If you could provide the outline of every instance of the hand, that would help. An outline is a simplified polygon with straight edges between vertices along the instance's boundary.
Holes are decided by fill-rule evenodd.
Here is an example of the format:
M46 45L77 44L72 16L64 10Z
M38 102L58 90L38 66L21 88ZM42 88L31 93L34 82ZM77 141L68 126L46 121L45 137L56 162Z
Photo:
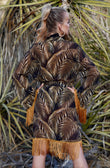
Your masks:
M67 88L73 93L75 93L75 88L73 86L72 88L68 87Z

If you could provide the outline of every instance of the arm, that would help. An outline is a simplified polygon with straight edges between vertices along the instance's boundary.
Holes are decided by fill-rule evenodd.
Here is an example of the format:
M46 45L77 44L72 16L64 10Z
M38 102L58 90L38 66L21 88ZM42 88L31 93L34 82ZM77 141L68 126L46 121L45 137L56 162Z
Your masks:
M81 83L80 89L79 87L78 92L78 96L80 100L81 105L86 107L89 101L89 100L93 93L95 88L97 85L99 77L99 73L95 65L90 59L84 52L81 48L82 47L78 47L77 49L79 54L79 62L80 66L79 71Z
M13 73L13 78L14 80L17 93L18 96L21 102L26 109L30 107L30 104L31 106L33 101L32 98L32 94L36 95L35 94L36 87L35 90L31 87L32 83L34 78L38 76L37 75L40 69L39 62L36 60L32 58L30 50L27 55L22 59L17 68L15 71L14 75ZM25 98L27 102L25 104Z
M86 121L86 111L87 105L90 100L90 98L92 95L95 88L96 87L99 76L99 73L96 67L92 61L90 59L84 52L81 48L81 47L76 44L77 43L72 43L71 47L74 53L74 48L77 53L77 55L76 66L78 67L77 74L76 78L75 78L72 80L76 82L72 84L76 86L77 82L81 81L80 82L80 85L78 89L78 94L76 90L77 89L72 88L68 88L74 93L74 95L76 110L79 116L79 120L83 123L87 122Z

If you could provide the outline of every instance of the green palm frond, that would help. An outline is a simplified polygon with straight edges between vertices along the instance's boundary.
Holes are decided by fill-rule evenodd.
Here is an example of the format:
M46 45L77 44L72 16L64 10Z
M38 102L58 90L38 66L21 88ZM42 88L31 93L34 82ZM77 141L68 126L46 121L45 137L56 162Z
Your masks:
M6 5L0 5L0 7L5 8L14 7L12 8L17 7L24 7L22 6L26 7L24 6L30 6L41 5L45 3L50 2L50 0L43 0L41 1L34 2L28 3L22 3L22 2L21 0L18 4Z
M2 49L1 51L1 69L0 73L1 71L0 80L0 94L1 96L2 88L2 84L3 72L3 60Z
M92 14L96 13L96 14L104 16L107 18L110 18L110 16L106 14L96 10L82 6L80 7L86 11L91 12L92 12Z
M4 100L2 99L6 98L4 97L7 96L7 93L11 85L12 81L12 77L14 70L16 62L17 61L15 61L12 68L10 75L10 76L7 83L5 87L5 89L1 97L0 102Z
M69 4L70 3L69 7L71 23L71 30L70 30L74 39L83 49L92 60L98 68L101 76L102 76L103 79L109 79L110 75L109 76L110 68L110 40L109 42L110 36L110 16L108 12L109 11L110 3L108 0L106 2L102 1L96 1L98 0L90 1L86 0L82 1L77 0L75 1L68 0ZM107 36L108 40L106 38ZM103 20L103 25L102 23Z
M99 145L99 149L106 151L108 151L108 149L110 145L109 141L110 139L110 120L109 122L110 114L110 88L108 88L110 80L109 82L109 80L101 84L97 87L97 91L95 95L94 93L93 101L95 102L92 106L90 112L88 114L88 119L86 124L84 126L83 124L83 129L92 141L93 142L98 144Z
M100 1L94 0L90 1L92 0L82 0L84 1L79 0L77 1L76 2L76 3L81 4L93 6L102 7L106 7L106 8L110 7L110 5L109 1L107 2Z
M93 18L92 20L91 13L92 12L96 10L88 10L90 9L89 6L91 2L92 4L92 1L84 1L81 3L79 2L81 1L78 1L71 3L70 8L71 18L73 21L73 26L77 24L75 23L78 23L76 27L77 32L78 31L80 26L82 30L82 31L78 32L84 36L85 33L85 37L86 39L86 34L88 34L93 40L98 46L95 47L95 48L99 46L101 50L102 49L105 53L105 57L106 57L109 62L110 60L110 59L107 52L105 47L102 42L102 41L96 32L97 30L97 33L100 29L108 33L110 33L110 30L108 30L104 27L99 24L101 23L97 23ZM88 3L86 2L90 2L89 3L88 7L86 7L86 12L84 9L83 5L80 4L84 3ZM94 1L95 4L100 3L98 0L98 2ZM107 3L101 3L104 4L109 4L109 2ZM101 15L101 11L99 14L98 12L96 13ZM77 35L76 31L75 34ZM94 4L91 5L94 6ZM97 25L97 29L96 27Z
M24 33L31 27L33 27L33 24L38 24L41 16L41 9L43 4L51 2L49 3L53 5L59 3L59 0L45 0L28 3L25 2L27 1L21 0L17 0L13 2L12 3L11 5L8 4L4 5L0 5L0 7L5 9L7 14L4 19L6 18L8 27L8 30L12 35L15 31L15 33L18 36L14 43L15 46L17 42L18 42ZM18 18L15 17L16 13L18 13ZM2 24L1 22L0 27L1 29ZM15 23L16 21L16 25Z
M26 113L25 110L21 109L20 106L20 102L19 102L17 97L13 98L11 98L13 94L13 91L9 90L11 89L12 81L12 76L14 71L15 65L15 61L12 67L9 78L3 90L3 80L4 68L3 57L1 53L1 66L0 83L0 127L2 135L1 134L2 141L4 141L6 145L7 148L8 144L8 140L9 141L11 145L11 142L14 141L13 136L13 132L15 135L15 128L13 126L16 125L16 136L22 140L23 139L25 139L25 136L19 123L19 118L23 119L25 122L25 118L24 114ZM20 133L18 135L18 129ZM8 132L8 137L7 135ZM3 137L4 134L4 139ZM2 50L1 51L2 53ZM14 122L14 125L13 124Z
M5 106L7 105L3 103L2 105L6 111L8 116L8 123L9 135L9 142L11 142L11 131L10 126L11 128L10 117L10 112L7 106Z
M110 0L103 1L99 0L67 0L68 4L68 10L70 14L71 29L71 33L75 42L77 42L83 49L95 64L97 66L100 73L101 77L100 81L97 87L91 102L92 104L90 110L87 115L87 123L81 126L87 135L90 140L92 140L91 144L86 137L83 137L83 143L86 150L92 148L96 144L98 145L98 149L104 151L109 151L110 143L110 132L109 128L110 124L110 88L109 84L110 82ZM32 43L33 37L36 38L36 30L39 26L41 15L41 10L42 6L46 3L50 3L54 6L61 6L63 1L57 0L41 0L37 1L17 0L13 1L9 0L6 5L0 5L0 8L5 11L4 15L1 20L0 25L1 37L0 41L1 47L1 54L0 90L0 124L3 136L7 145L8 139L12 140L17 148L17 145L14 140L14 135L19 139L21 144L26 141L25 137L31 142L32 138L28 139L28 135L31 137L25 127L23 127L21 122L19 122L19 119L25 121L25 117L26 111L21 107L17 97L12 98L13 92L10 88L12 81L12 76L15 65L15 56L19 61L22 57L22 52L26 50L27 51L26 47ZM3 90L4 62L5 62L4 58L5 52L2 52L4 46L8 51L10 59L13 54L12 62L13 67L10 71L9 77L6 83L6 88L5 86ZM8 50L13 48L13 52ZM22 133L24 129L26 134ZM9 135L7 138L7 130ZM8 39L7 44L5 39ZM23 45L25 47L22 49Z
M11 112L11 115L14 120L15 123L19 130L21 135L22 135L23 139L25 139L25 137L20 125L18 122L17 118L14 116L13 112Z
M7 147L7 137L4 124L3 121L1 113L0 114L0 125L2 132L3 130L3 135L1 133L1 138L4 134L4 136L6 145Z

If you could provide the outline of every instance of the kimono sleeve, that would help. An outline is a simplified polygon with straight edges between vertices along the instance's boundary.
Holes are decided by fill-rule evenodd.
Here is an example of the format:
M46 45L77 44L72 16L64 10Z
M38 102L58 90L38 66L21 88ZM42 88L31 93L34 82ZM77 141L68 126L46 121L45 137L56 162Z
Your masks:
M30 107L31 106L34 99L35 93L35 92L37 85L40 85L38 80L37 77L39 73L40 69L40 62L36 59L32 57L32 55L31 51L29 51L22 60L21 60L14 73L13 76L14 81L17 94L21 103L26 109Z
M97 86L99 80L99 76L100 76L99 72L97 68L93 62L91 60L85 53L79 45L77 49L79 54L79 59L80 67L79 72L81 83L81 85L79 89L78 90L80 100L81 104L81 105L86 107L88 103L89 102L92 95L94 91L96 86Z

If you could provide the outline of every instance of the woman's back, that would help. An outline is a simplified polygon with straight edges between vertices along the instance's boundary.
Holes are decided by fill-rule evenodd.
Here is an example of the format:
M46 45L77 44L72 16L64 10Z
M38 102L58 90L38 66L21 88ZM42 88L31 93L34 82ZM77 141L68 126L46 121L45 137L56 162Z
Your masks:
M37 42L33 45L27 54L20 63L18 67L15 72L14 77L19 97L21 101L23 106L27 109L32 105L35 99L34 111L33 126L33 156L44 155L49 153L63 159L69 154L72 160L76 159L80 156L81 141L81 137L79 119L81 122L85 121L85 109L87 105L89 97L91 96L99 75L99 73L94 65L78 44L74 43L73 41L65 40L64 35L65 33L68 34L69 26L69 15L64 9L60 8L50 8L46 14L44 11L42 18L42 23L41 27L38 32ZM78 91L78 96L74 101L74 94L67 88L74 86ZM37 99L34 98L36 92L42 83L44 83L37 96ZM80 109L80 103L84 108ZM75 100L78 100L77 107ZM81 113L77 113L78 108ZM30 113L30 117L32 118ZM65 19L64 21L63 16Z

